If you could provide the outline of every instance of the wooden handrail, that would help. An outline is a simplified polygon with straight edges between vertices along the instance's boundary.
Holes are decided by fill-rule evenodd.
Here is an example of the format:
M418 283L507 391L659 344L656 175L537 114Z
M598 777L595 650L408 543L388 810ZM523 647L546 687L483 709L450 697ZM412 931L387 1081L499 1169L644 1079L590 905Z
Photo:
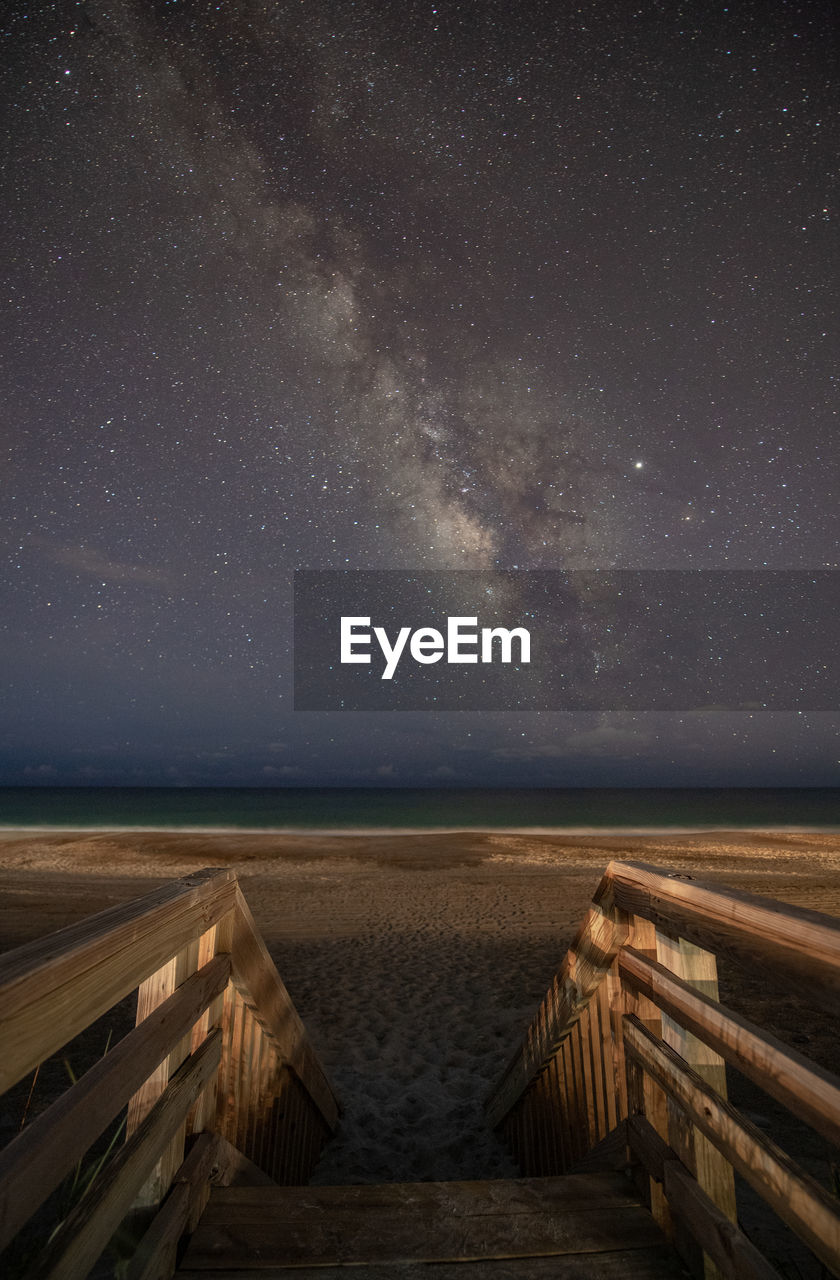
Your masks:
M4 1248L67 1172L127 1106L127 1139L79 1206L67 1218L29 1273L77 1280L86 1273L131 1205L157 1208L174 1182L179 1189L159 1227L156 1219L138 1256L136 1275L163 1275L174 1258L173 1223L184 1225L206 1196L209 1177L224 1178L247 1157L280 1181L306 1181L323 1144L338 1123L338 1104L300 1019L268 953L232 871L206 869L0 957L0 1089L9 1087L137 988L137 1027L0 1152L0 1249ZM203 1142L184 1162L186 1137L201 1132Z
M719 956L724 956L766 979L769 971L781 977L788 988L793 982L813 1004L830 1005L840 1013L840 921L815 911L703 882L683 873L668 873L643 862L611 862L593 899L608 911L616 908L649 921L664 931L674 933Z
M0 957L0 1039L5 1047L0 1059L0 1093L5 1091L122 999L177 953L235 908L236 875L230 870L208 869L167 885L127 904L116 906Z
M220 955L187 981L159 1008L158 1017L141 1023L81 1077L76 1087L66 1092L14 1138L0 1154L0 1250L7 1244L41 1202L48 1196L125 1106L129 1098L166 1056L172 1043L183 1036L212 1002L223 993L230 976L230 958Z
M489 1121L505 1135L526 1174L563 1174L619 1124L623 1124L637 1182L651 1209L697 1276L770 1277L777 1273L738 1227L734 1169L740 1173L824 1264L840 1276L840 1203L733 1107L727 1099L725 1064L729 1063L830 1140L840 1144L840 1079L719 1002L715 954L719 954L786 986L797 985L822 1008L840 1008L840 920L639 863L610 862L594 895L592 905L516 1054L486 1102Z
M840 1079L783 1043L748 1019L723 1007L671 973L664 967L628 947L619 954L619 969L623 980L648 998L661 1010L707 1044L790 1110L840 1147Z
M633 1056L683 1109L737 1170L788 1224L799 1234L826 1265L836 1267L840 1257L840 1208L836 1199L799 1168L794 1161L724 1099L720 1098L671 1048L631 1016L625 1023L624 1034L625 1052Z

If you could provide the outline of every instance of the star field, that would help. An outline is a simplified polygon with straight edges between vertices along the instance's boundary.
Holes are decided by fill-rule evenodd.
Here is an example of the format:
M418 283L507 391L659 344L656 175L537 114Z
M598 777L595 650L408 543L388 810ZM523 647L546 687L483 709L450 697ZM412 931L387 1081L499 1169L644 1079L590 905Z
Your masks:
M834 713L582 714L293 713L291 693L291 586L293 569L813 569L838 567L838 77L829 4L432 3L157 0L26 5L13 0L0 27L0 96L3 123L2 608L0 615L0 782L303 783L426 782L576 784L835 783L840 762Z

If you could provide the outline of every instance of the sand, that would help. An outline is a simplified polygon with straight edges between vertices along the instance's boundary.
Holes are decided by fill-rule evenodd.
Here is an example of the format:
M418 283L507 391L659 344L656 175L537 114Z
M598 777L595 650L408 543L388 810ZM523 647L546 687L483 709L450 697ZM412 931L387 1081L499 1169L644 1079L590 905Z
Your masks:
M261 931L344 1108L340 1133L328 1148L313 1180L321 1183L515 1176L518 1171L486 1124L481 1104L520 1041L610 858L642 860L840 916L840 836L817 833L726 833L633 837L482 833L294 836L270 834L6 832L0 838L0 946L7 949L203 866L234 866ZM806 1052L830 1066L836 1054L836 1033L831 1021L776 996L739 974L722 973L722 991L734 1006L763 1020ZM798 1131L788 1130L789 1143L824 1178L824 1154ZM742 1098L763 1124L778 1117L748 1092Z

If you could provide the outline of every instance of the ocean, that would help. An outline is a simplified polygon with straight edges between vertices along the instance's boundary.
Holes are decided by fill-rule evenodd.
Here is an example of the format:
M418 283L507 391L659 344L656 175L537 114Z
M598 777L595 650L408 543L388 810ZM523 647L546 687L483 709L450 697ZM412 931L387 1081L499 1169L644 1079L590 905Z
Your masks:
M226 830L327 831L450 830L454 829L640 833L706 829L808 829L840 831L840 788L785 789L527 789L189 788L86 788L18 787L0 789L0 828Z

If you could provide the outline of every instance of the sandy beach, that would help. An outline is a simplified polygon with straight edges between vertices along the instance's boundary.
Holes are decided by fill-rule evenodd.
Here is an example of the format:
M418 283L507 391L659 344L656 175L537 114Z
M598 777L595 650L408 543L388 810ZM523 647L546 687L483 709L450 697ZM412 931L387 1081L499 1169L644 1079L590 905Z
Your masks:
M711 833L658 836L584 836L495 833L314 835L27 831L0 836L0 944L4 951L203 866L234 866L254 915L344 1107L341 1131L326 1152L314 1180L322 1183L513 1176L518 1171L486 1125L482 1109L484 1096L508 1062L564 954L609 859L641 860L840 916L840 835L817 833ZM817 1011L806 1012L740 974L721 972L724 998L827 1066L834 1064L837 1028ZM786 1137L818 1175L825 1156L807 1135L790 1130ZM12 1125L20 1099L5 1100L4 1126ZM744 1103L766 1110L745 1094Z

